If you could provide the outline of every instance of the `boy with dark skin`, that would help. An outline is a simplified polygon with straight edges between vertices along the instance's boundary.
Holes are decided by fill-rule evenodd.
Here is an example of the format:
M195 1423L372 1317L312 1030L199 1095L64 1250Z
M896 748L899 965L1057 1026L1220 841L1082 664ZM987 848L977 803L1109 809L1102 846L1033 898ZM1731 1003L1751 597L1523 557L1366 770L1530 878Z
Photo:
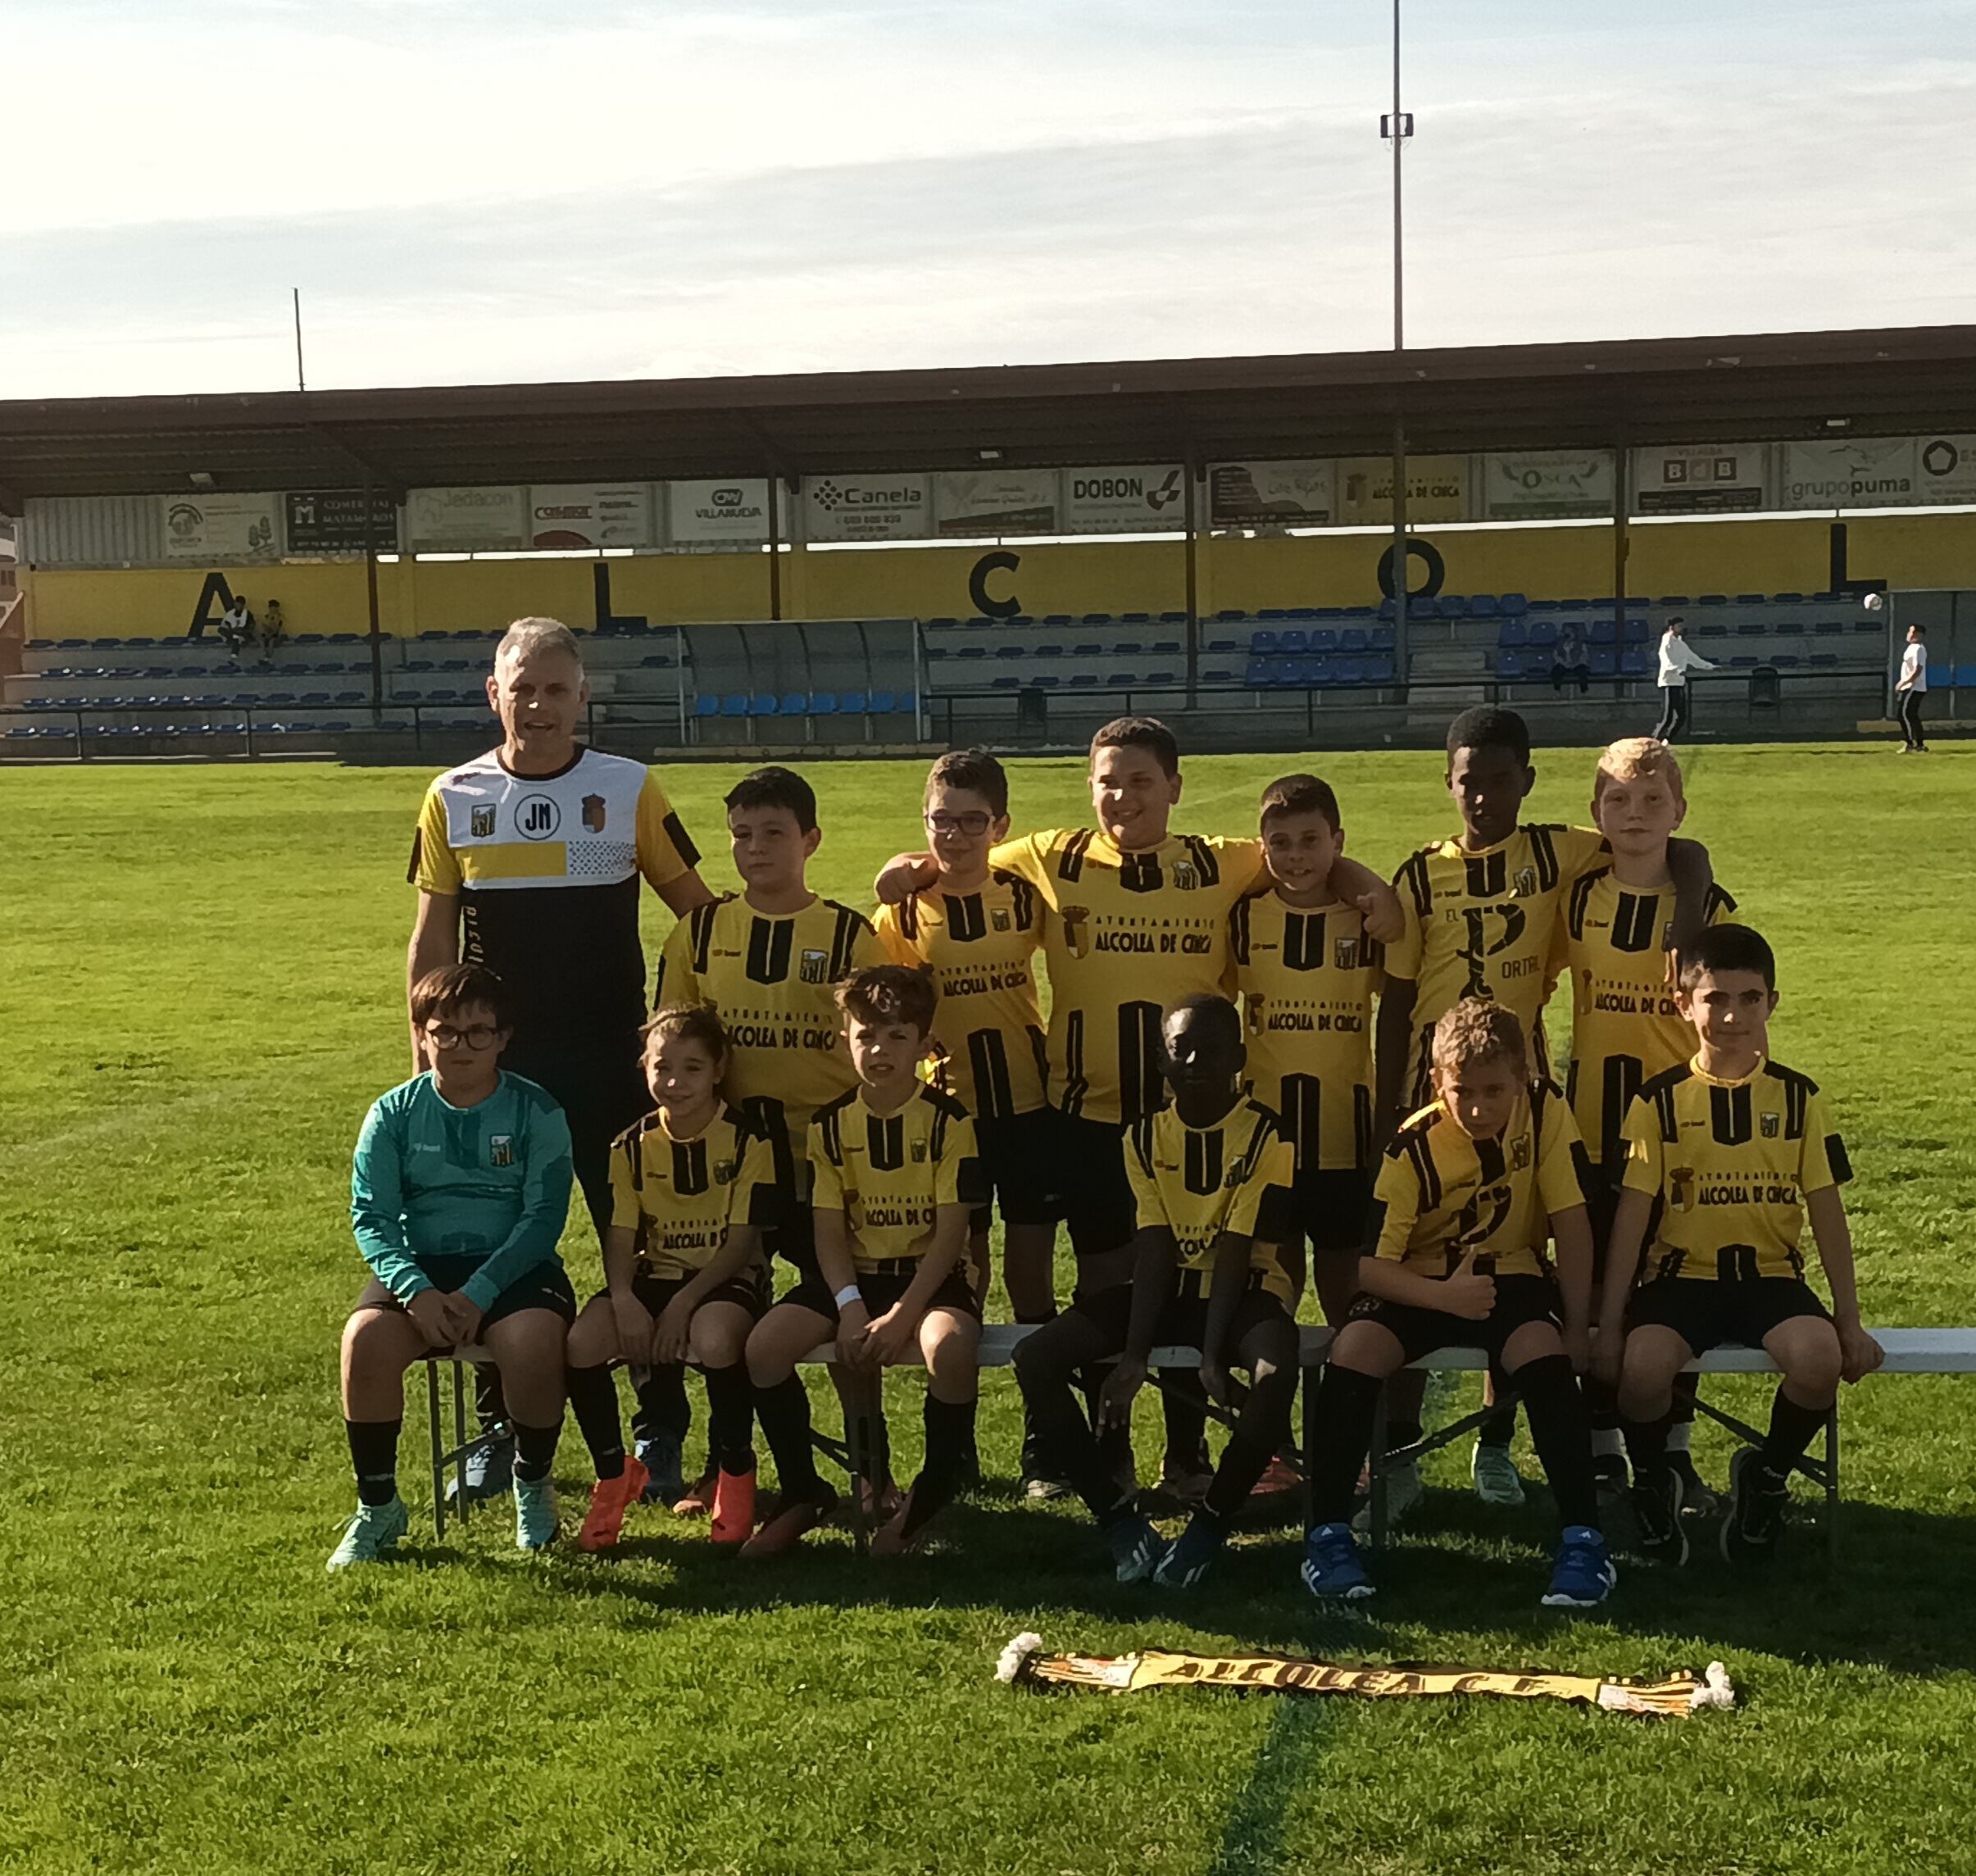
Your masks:
M1130 1282L1081 1294L1072 1307L1020 1344L1015 1364L1028 1406L1107 1538L1121 1583L1152 1578L1167 1588L1191 1588L1203 1579L1226 1542L1231 1522L1287 1434L1297 1378L1297 1334L1288 1309L1292 1280L1284 1251L1295 1154L1273 1115L1242 1093L1247 1056L1239 1015L1225 997L1198 993L1165 1012L1161 1029L1162 1068L1171 1103L1129 1129L1125 1149L1138 1222ZM1169 1547L1139 1513L1077 1407L1072 1382L1080 1369L1117 1356L1098 1397L1099 1428L1127 1425L1153 1348L1161 1342L1198 1346L1201 1382L1211 1400L1233 1406L1228 1365L1247 1368L1252 1383L1203 1501L1181 1537Z

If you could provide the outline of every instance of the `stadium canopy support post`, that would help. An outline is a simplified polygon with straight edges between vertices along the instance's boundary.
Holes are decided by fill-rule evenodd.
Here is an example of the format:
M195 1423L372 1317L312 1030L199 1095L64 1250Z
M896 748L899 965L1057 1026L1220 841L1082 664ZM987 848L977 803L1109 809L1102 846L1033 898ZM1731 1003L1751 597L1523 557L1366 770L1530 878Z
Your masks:
M362 507L368 611L368 623L374 721L382 715L384 687L376 547L373 522L373 486L367 478L363 486Z
M770 461L766 478L768 497L766 505L770 618L779 622L782 615L780 548L779 475L775 465Z
M1185 532L1184 572L1186 623L1186 693L1189 710L1196 706L1198 678L1200 633L1198 594L1198 511L1196 480L1198 471L1194 449L1190 443L1186 451L1183 468L1183 523Z
M1629 527L1628 456L1623 434L1615 438L1614 531L1614 588L1615 614L1615 644L1622 671L1626 644L1627 565L1629 552Z

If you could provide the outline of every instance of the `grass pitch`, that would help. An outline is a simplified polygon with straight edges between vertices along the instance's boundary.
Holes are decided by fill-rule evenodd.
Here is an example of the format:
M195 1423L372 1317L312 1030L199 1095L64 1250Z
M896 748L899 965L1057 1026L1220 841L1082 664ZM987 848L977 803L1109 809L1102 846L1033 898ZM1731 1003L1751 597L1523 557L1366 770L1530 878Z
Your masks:
M1015 1501L1013 1380L988 1377L981 1433L990 1483L929 1554L864 1569L840 1533L768 1568L717 1560L698 1529L634 1512L620 1556L520 1558L500 1510L436 1546L420 1526L422 1409L409 1411L401 1474L416 1522L402 1564L328 1579L321 1566L352 1497L335 1394L335 1338L362 1273L346 1225L348 1156L365 1103L402 1075L403 863L424 774L308 767L1 770L7 1047L0 1076L0 1868L11 1871L1010 1871L1806 1872L1972 1868L1976 1853L1969 1742L1975 1734L1976 1392L1954 1379L1872 1379L1846 1401L1847 1554L1833 1572L1809 1527L1768 1580L1733 1580L1708 1547L1678 1576L1631 1568L1597 1620L1539 1612L1548 1509L1485 1512L1443 1454L1424 1518L1384 1565L1374 1616L1324 1616L1298 1588L1290 1532L1256 1533L1191 1597L1117 1588L1082 1515ZM1777 1052L1828 1089L1860 1175L1850 1192L1869 1323L1976 1323L1969 1228L1976 1158L1967 1094L1976 752L1898 762L1886 747L1710 749L1688 756L1691 825L1783 961ZM1735 1715L1656 1725L1533 1704L1370 1702L1212 1694L1018 1696L989 1678L998 1649L1024 1628L1089 1652L1153 1645L1638 1674L1726 1660L1747 1701ZM825 832L815 883L861 903L876 861L915 837L917 765L820 765ZM1430 755L1329 756L1355 854L1384 867L1451 824ZM1261 784L1297 757L1190 762L1182 828L1246 832ZM716 883L728 879L717 802L733 769L682 766L667 779ZM1015 764L1021 822L1083 820L1079 765ZM1591 756L1544 752L1536 815L1583 818ZM902 1467L915 1456L919 1382L889 1384ZM571 1527L588 1476L573 1425L556 1468ZM566 1248L579 1294L596 1283L596 1247L574 1226ZM1760 1415L1761 1386L1722 1382L1712 1397ZM1703 1470L1721 1476L1724 1448L1698 1433ZM1142 1462L1157 1450L1151 1407L1142 1408Z

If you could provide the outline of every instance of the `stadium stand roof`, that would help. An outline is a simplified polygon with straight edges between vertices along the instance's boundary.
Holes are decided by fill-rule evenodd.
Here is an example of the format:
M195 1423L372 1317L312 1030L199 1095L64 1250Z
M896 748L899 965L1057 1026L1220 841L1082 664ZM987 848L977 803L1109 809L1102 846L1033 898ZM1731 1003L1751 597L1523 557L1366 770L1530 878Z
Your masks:
M405 488L443 485L979 468L985 460L1036 466L1382 453L1390 448L1396 398L1403 402L1413 452L1699 443L1976 429L1976 325L1429 350L784 375L0 402L0 513L16 513L28 497L176 493L198 471L221 490Z

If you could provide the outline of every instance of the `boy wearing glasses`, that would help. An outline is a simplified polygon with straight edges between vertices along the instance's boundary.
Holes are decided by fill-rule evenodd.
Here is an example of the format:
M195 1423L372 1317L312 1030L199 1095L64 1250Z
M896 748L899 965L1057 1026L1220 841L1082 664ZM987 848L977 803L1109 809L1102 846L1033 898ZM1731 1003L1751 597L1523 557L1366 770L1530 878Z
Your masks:
M327 1566L332 1570L377 1560L397 1545L409 1522L394 1477L405 1369L429 1352L478 1342L489 1351L517 1431L514 1481L518 1547L541 1551L556 1536L556 1506L549 1475L564 1412L564 1338L575 1313L574 1292L556 1252L573 1188L570 1129L560 1106L540 1087L498 1066L513 1026L511 995L502 979L479 964L453 964L425 974L411 989L411 1013L430 1067L379 1098L367 1115L355 1151L351 1202L355 1238L372 1274L344 1329L341 1361L343 1410L360 1502Z

